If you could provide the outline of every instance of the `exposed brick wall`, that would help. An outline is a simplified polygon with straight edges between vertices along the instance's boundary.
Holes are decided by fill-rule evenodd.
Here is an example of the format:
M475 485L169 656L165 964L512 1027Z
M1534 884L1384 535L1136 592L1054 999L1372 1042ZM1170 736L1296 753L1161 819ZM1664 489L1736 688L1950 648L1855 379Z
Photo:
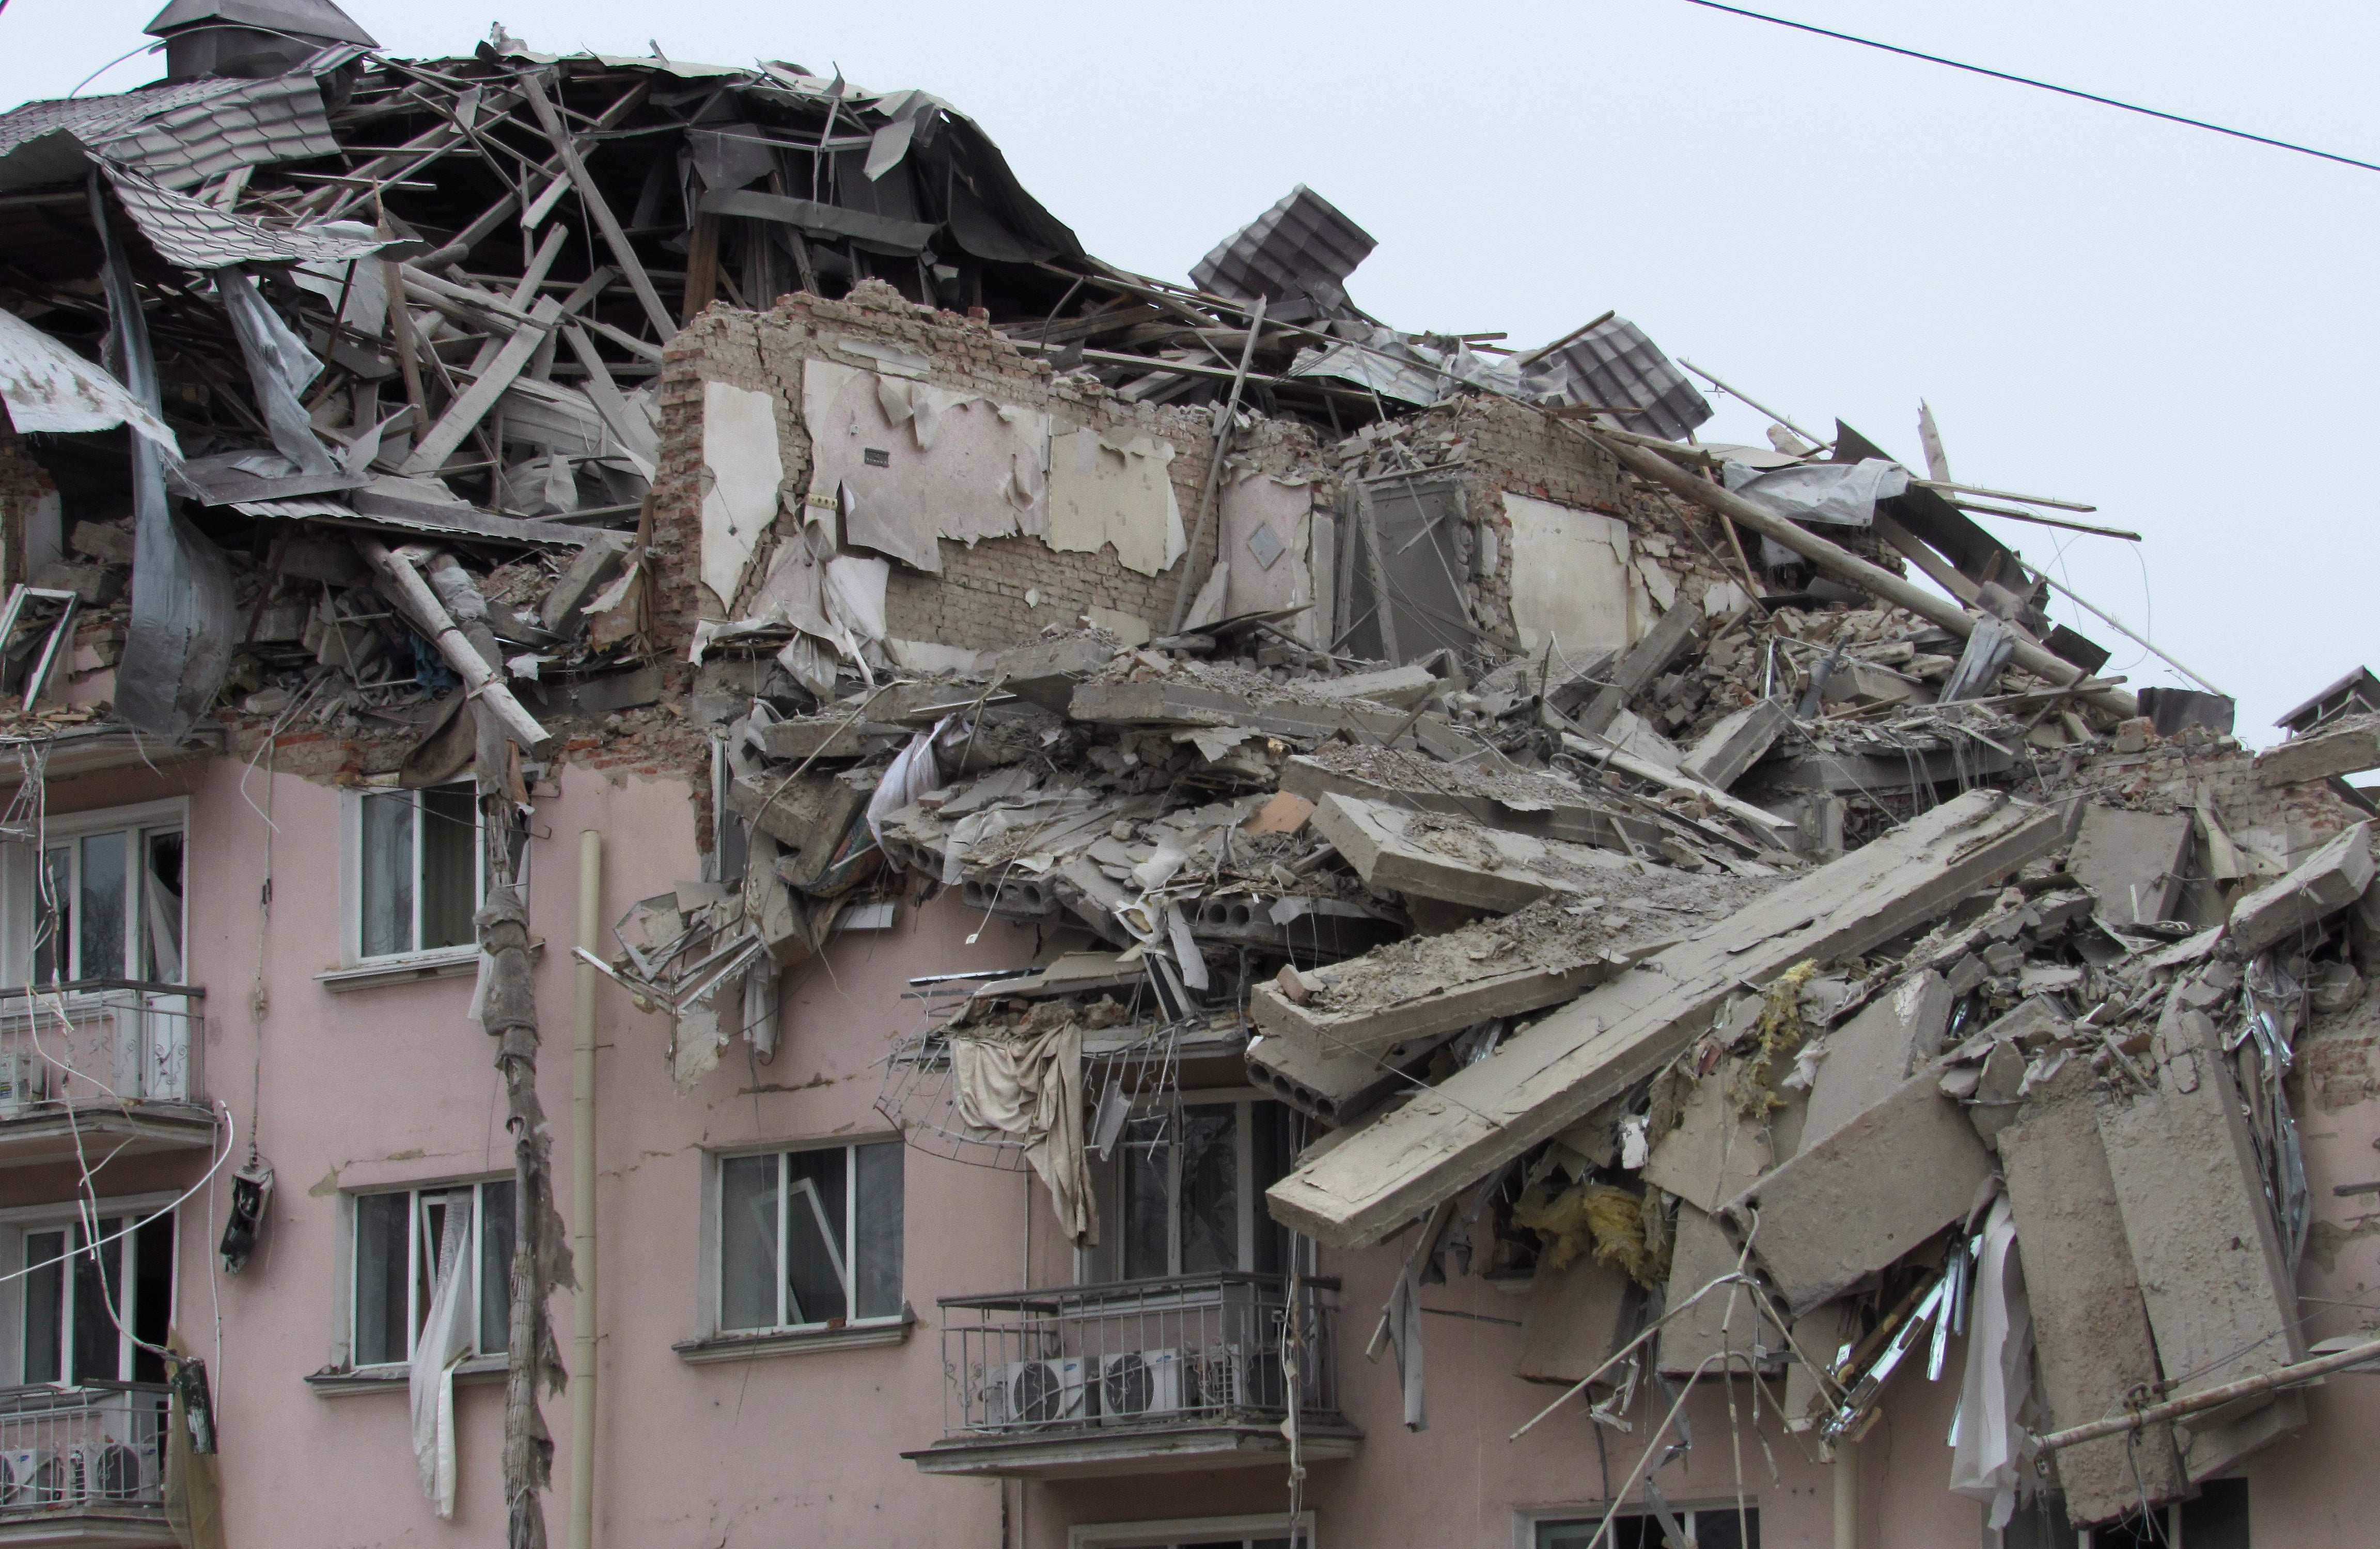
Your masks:
M1170 469L1185 529L1195 539L1200 490L1213 450L1208 410L1134 403L1081 376L1054 376L1046 362L1026 357L983 322L906 302L888 286L867 284L839 302L790 294L765 314L713 307L671 345L661 381L662 454L654 491L654 551L661 564L654 620L663 646L679 658L703 605L698 582L703 383L713 380L775 396L785 487L796 504L808 484L810 448L801 411L801 361L832 358L820 333L891 345L931 361L927 381L1050 414L1055 431L1144 430L1172 445ZM965 544L942 539L940 577L896 565L887 592L888 624L894 636L978 650L1017 643L1053 624L1072 627L1090 605L1147 618L1161 632L1172 612L1182 564L1151 577L1126 568L1111 553L1056 552L1036 538L1019 536ZM1312 433L1296 424L1258 418L1233 440L1233 454L1268 472L1315 476L1319 502L1331 499ZM1186 561L1202 578L1213 560L1217 537L1212 529ZM793 518L780 514L778 537L791 533ZM753 565L750 586L767 572L764 558Z

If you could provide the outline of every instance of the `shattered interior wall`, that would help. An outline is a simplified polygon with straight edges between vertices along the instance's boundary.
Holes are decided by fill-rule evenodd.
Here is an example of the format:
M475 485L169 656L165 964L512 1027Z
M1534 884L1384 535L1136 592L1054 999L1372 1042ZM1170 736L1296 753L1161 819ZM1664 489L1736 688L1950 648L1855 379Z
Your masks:
M58 496L55 483L30 455L18 434L7 422L5 409L0 409L0 585L13 585L27 581L27 542L42 529L46 514L49 545L55 548Z
M1134 403L1084 377L1053 374L1046 362L1026 357L983 321L916 307L884 285L866 284L841 302L789 294L766 314L713 309L672 344L661 387L662 451L654 493L654 551L662 559L655 620L663 641L682 648L706 607L698 589L706 384L722 383L774 398L783 486L775 538L793 529L792 512L813 495L811 433L803 413L805 374L820 364L873 371L902 394L979 395L992 405L1048 417L1053 443L1062 454L1073 431L1089 430L1108 443L1097 454L1116 463L1136 454L1113 449L1144 435L1172 448L1165 468L1184 532L1196 529L1201 483L1213 453L1209 410ZM1148 553L1062 551L1034 531L1065 480L1053 490L1017 490L1018 533L939 542L940 575L906 563L893 565L885 603L892 639L978 651L1019 643L1052 624L1072 628L1093 607L1140 618L1161 634L1172 615L1182 562L1173 559L1148 574ZM1257 418L1232 440L1236 470L1312 481L1318 501L1329 499L1312 434L1294 424ZM927 514L945 534L983 526L981 509ZM768 571L771 540L764 538L745 579L746 599ZM1202 578L1218 551L1213 523L1192 563ZM980 500L996 509L1004 491L988 482Z

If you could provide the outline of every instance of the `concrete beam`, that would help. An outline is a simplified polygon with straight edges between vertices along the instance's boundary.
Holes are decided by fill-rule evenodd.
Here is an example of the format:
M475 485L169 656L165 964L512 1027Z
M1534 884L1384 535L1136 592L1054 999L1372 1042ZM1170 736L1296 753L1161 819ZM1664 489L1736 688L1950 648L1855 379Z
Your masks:
M2366 820L2341 832L2285 877L2235 902L2227 931L2226 949L2243 960L2316 926L2328 915L2355 902L2371 888L2375 869L2370 848L2371 823Z
M2253 764L2260 782L2267 787L2298 782L2320 781L2380 767L2380 717L2357 717L2313 735L2286 742L2258 756Z
M1362 1246L1388 1236L1430 1206L1581 1120L1598 1105L1664 1066L1708 1029L1721 1004L1745 983L1766 984L1800 961L1861 953L1928 921L1973 891L2063 841L2064 826L2057 811L1976 791L1925 813L1894 832L1821 868L1797 875L1757 901L1585 995L1508 1040L1496 1058L1467 1068L1293 1172L1267 1193L1273 1217L1333 1247Z
M2096 900L2100 917L2117 924L2171 919L2184 878L2192 827L2189 813L2162 814L2127 810L2095 803L2086 806L2067 868Z

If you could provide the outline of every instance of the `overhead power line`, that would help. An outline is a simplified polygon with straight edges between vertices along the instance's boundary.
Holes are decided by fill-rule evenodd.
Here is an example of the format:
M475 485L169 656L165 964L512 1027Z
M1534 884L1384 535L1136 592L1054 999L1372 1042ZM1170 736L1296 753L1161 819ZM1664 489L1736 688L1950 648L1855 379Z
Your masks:
M1737 16L2047 91L2366 170L2380 172L2380 164L2148 107L2086 91L1925 53L1837 30L1708 0L1686 0L1690 4Z

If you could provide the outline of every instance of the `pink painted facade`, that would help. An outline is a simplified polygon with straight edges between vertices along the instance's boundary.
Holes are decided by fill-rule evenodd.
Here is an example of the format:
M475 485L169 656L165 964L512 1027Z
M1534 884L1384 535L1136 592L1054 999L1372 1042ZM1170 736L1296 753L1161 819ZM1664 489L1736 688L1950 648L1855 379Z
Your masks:
M901 1456L940 1437L948 1413L937 1298L1069 1282L1074 1260L1029 1179L907 1153L904 1293L918 1322L899 1343L695 1363L673 1348L701 1336L705 1155L762 1145L890 1138L875 1103L886 1042L919 1015L907 979L1023 963L1050 947L1026 926L969 916L948 893L878 931L846 931L787 978L778 1054L762 1067L739 1044L688 1095L676 1092L664 1065L665 1024L600 987L601 1336L596 1542L636 1545L1059 1545L1113 1543L1092 1525L1278 1516L1289 1502L1283 1465L1032 1482L923 1476ZM205 987L205 1093L237 1125L237 1163L252 1134L279 1175L261 1247L242 1275L225 1276L212 1252L228 1205L223 1174L179 1206L174 1326L214 1374L227 1542L246 1549L486 1543L499 1541L500 1384L467 1377L458 1394L459 1492L453 1519L440 1521L417 1484L403 1381L353 1393L318 1376L339 1354L348 1210L358 1192L503 1176L510 1162L489 1040L468 1017L468 975L332 991L317 976L341 967L342 789L219 758L54 780L50 818L169 798L188 803L188 979ZM1343 1280L1336 1335L1342 1410L1363 1435L1352 1459L1314 1463L1305 1497L1324 1546L1527 1545L1535 1519L1590 1506L1630 1477L1658 1412L1639 1402L1634 1433L1597 1436L1574 1407L1515 1445L1505 1438L1555 1393L1511 1377L1522 1300L1468 1277L1425 1292L1427 1305L1475 1315L1427 1320L1428 1429L1404 1430L1394 1363L1361 1356L1398 1262L1394 1247L1321 1256L1318 1272ZM676 782L565 765L539 796L530 904L546 1047L541 1080L559 1158L567 1155L577 839L588 828L604 835L604 919L698 869L686 790ZM1661 1494L1680 1507L1716 1507L1743 1489L1769 1546L1835 1543L1835 1482L1741 1385L1698 1390L1687 1407L1694 1450L1657 1475ZM2359 1457L2380 1415L2380 1384L2348 1374L2309 1395L2313 1423L2245 1466L2256 1544L2329 1549L2366 1543L2379 1487ZM1944 1490L1961 1348L1953 1341L1943 1383L1904 1367L1860 1452L1860 1543L1988 1543L1976 1506ZM2303 1279L2311 1339L2356 1328L2379 1275L2367 1222L2335 1210L2330 1187L2371 1173L2380 1107L2345 1087L2306 1122L2313 1192L2327 1220ZM189 1148L110 1161L95 1177L103 1200L179 1194L206 1172L206 1153ZM0 1172L8 1212L72 1201L76 1168L51 1162ZM546 1399L559 1459L550 1517L560 1526L570 1448L568 1399ZM103 1522L61 1543L164 1542ZM1191 1066L1184 1086L1232 1086L1231 1071ZM566 1349L573 1312L565 1292L552 1308Z

